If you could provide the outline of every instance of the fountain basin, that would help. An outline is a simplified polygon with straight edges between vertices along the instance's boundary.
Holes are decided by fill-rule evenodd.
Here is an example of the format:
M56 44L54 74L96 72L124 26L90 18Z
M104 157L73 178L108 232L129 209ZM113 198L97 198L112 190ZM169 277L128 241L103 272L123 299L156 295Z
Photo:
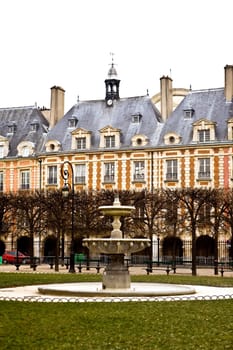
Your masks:
M86 283L85 282L81 283L54 284L41 286L37 290L41 294L49 295L66 296L95 297L100 296L104 297L109 296L117 297L134 296L164 296L187 295L196 293L195 287L190 286L179 285L171 284L149 283L131 283L131 288L113 289L102 289L101 283L97 282L92 282Z
M83 239L83 246L87 247L87 248L96 253L113 254L128 254L126 255L140 251L150 246L150 239L132 238L134 239L128 238L85 238L87 239Z

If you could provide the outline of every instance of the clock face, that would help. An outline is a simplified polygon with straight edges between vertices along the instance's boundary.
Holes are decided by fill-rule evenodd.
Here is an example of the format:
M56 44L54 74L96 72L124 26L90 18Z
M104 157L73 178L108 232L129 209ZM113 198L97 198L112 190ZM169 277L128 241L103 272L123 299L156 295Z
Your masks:
M107 102L108 106L111 106L113 103L112 99L108 99Z

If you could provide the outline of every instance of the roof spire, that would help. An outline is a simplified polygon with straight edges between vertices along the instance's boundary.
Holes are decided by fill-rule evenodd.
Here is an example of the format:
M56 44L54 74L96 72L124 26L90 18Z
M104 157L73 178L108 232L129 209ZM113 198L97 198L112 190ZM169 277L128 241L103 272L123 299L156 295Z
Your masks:
M111 61L110 66L111 64L111 66L108 72L108 79L117 79L117 72L115 68L114 60L114 56L115 54L111 52L110 51Z
M119 87L120 81L118 78L116 70L114 65L114 53L110 52L111 60L110 68L108 72L108 76L106 80L105 79L105 84L106 92L105 99L107 103L107 106L112 106L114 100L119 100Z

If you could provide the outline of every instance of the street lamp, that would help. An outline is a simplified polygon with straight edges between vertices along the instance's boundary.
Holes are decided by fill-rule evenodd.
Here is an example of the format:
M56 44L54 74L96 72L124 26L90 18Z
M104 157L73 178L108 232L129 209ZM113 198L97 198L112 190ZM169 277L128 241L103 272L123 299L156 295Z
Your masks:
M158 262L157 264L159 267L160 263L160 236L158 232L157 234L157 258Z
M70 263L69 272L71 273L75 273L75 266L74 245L74 173L72 164L68 161L66 161L62 164L61 171L61 175L64 180L64 185L62 189L62 193L64 197L68 197L70 190L70 186L68 181L71 174L71 240L70 259Z

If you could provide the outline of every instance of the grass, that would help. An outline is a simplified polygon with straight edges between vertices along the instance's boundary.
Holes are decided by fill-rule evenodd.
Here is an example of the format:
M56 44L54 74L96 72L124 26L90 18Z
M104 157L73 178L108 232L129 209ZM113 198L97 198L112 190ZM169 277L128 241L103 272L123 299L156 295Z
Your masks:
M233 323L233 300L219 300L211 301L202 301L151 302L99 303L27 303L8 301L0 301L0 350L16 349L49 350L57 349L78 350L175 350L182 349L187 350L196 349L213 350L232 349L233 337L232 327ZM12 273L0 273L0 287L7 287L18 285L83 281L96 281L101 280L101 276L80 274L34 274ZM142 275L144 276L132 276L133 281L172 283L199 284L226 286L233 286L233 278L222 277L184 276L152 276Z
M61 283L84 282L93 282L102 280L102 276L97 274L68 274L70 273L64 274L57 273L59 274L23 273L20 272L16 273L0 273L0 288L3 288L27 285L43 284L54 283ZM184 284L199 285L203 285L225 287L233 287L233 277L198 276L184 275L178 275L170 274L169 276L165 275L143 275L131 276L132 282L143 282L166 283Z

